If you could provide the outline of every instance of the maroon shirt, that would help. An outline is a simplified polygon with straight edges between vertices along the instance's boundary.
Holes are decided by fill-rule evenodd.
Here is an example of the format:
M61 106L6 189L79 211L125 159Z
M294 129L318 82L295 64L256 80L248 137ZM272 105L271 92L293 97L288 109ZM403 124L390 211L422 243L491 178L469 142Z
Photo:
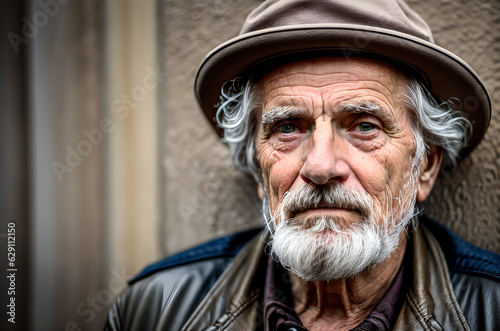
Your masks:
M269 255L265 284L263 306L265 329L267 331L307 331L301 322L293 307L293 301L290 278L288 272L280 263L276 262ZM381 330L390 330L395 323L400 306L403 286L404 267L402 265L393 283L384 296L364 321L352 330L356 331Z

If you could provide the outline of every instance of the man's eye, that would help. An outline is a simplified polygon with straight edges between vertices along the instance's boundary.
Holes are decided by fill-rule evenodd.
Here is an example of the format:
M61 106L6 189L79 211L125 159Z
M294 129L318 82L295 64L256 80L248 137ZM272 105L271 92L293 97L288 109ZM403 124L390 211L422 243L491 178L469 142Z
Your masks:
M291 133L295 132L296 128L297 127L293 124L289 124L283 124L279 127L281 127L281 132L284 133Z
M376 128L375 125L374 125L370 123L362 123L358 125L358 127L359 131L364 132L369 132L375 129Z

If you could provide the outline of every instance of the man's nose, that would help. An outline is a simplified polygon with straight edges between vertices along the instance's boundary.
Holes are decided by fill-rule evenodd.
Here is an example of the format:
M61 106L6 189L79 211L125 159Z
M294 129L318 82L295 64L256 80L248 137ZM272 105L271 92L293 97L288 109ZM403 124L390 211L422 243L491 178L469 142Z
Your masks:
M311 138L309 147L304 151L305 155L305 160L300 173L304 181L308 182L312 182L318 185L323 185L332 180L341 181L347 180L349 172L349 168L347 163L348 149L346 142L338 134L333 131L335 130L331 127L324 127L320 130L315 130Z

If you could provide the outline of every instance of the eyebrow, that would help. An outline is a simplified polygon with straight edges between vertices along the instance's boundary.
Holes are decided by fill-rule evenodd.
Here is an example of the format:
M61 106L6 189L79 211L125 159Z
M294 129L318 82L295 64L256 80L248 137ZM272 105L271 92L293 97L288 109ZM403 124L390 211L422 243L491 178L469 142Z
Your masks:
M293 106L277 106L262 115L262 119L263 131L266 136L271 129L271 125L279 121L286 119L293 118L301 113L301 109L297 108Z
M395 125L394 120L390 113L385 108L381 106L376 103L370 101L366 101L358 104L348 103L337 106L337 111L341 113L353 114L360 113L372 114L380 118L388 130L391 131L395 129Z
M337 107L337 111L341 113L361 113L380 114L381 112L386 113L385 109L377 104L369 101L368 101L358 104L354 104L350 103L342 104Z

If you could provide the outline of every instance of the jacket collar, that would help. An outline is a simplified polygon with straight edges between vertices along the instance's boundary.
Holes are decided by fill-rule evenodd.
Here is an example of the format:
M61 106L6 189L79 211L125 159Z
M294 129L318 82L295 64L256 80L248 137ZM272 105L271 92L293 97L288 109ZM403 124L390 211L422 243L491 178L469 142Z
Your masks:
M463 330L470 330L468 325L456 299L451 283L445 258L440 246L433 234L420 222L416 229L412 232L413 270L413 283L408 292L404 303L397 320L394 330L420 329L425 330L431 329L438 330L444 329Z

